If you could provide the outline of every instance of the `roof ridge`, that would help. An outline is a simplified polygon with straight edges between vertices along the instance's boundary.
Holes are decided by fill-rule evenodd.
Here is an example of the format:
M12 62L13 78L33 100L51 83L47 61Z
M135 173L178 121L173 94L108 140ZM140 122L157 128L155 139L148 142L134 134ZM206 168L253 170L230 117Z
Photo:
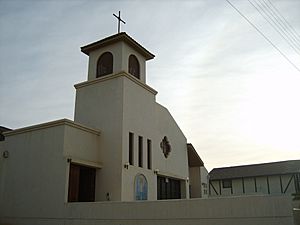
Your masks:
M273 162L261 163L249 164L245 165L241 165L233 166L223 167L213 168L211 171L218 169L227 169L236 168L245 167L254 166L265 165L276 164L290 162L295 161L299 161L300 163L300 159L298 160L291 160L277 161Z

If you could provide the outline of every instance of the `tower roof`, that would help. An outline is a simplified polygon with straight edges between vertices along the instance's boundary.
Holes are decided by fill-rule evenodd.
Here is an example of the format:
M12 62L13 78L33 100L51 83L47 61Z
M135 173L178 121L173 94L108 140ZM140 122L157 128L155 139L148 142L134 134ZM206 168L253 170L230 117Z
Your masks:
M150 52L132 38L124 32L122 32L117 34L116 34L103 39L93 43L89 44L85 46L81 47L81 51L86 54L89 55L90 52L101 47L102 47L121 41L123 41L129 45L133 48L148 60L152 59L156 56Z

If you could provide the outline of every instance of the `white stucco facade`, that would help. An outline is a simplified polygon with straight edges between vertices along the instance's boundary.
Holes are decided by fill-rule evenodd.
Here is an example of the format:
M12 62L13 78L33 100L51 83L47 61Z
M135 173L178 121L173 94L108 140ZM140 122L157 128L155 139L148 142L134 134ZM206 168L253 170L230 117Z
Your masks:
M76 92L75 121L81 124L98 129L101 127L100 148L101 150L100 157L108 166L99 171L99 182L104 183L101 187L103 196L99 196L98 200L105 200L105 194L109 192L112 200L122 200L127 201L134 200L134 179L136 175L141 173L146 176L149 187L149 200L156 200L156 175L153 170L158 170L162 176L171 177L181 180L183 187L182 198L188 197L188 175L187 142L184 135L167 109L162 106L155 101L156 91L125 72L121 72L76 85ZM143 149L147 150L146 141L151 139L152 147L152 162L151 169L146 168L147 156L145 150L143 156L143 167L137 166L138 162L138 136L143 137ZM134 133L134 165L129 165L128 170L123 167L129 160L128 138L129 132ZM165 158L161 149L160 144L164 136L167 136L172 146L172 150L169 157ZM106 182L104 181L114 179L114 182Z
M60 211L67 200L69 159L78 163L82 163L98 169L102 167L98 152L99 146L99 138L100 132L75 123L69 120L64 119L52 122L15 130L7 133L5 141L1 145L1 152L8 151L9 155L8 158L1 157L0 210L5 215L36 215L43 212L44 210L59 214ZM46 202L48 207L42 207ZM84 151L87 147L90 151Z
M53 207L70 201L70 180L72 175L71 164L83 171L86 168L93 168L95 175L95 183L88 187L94 189L94 196L92 201L136 201L136 180L139 175L143 176L147 183L145 200L158 200L158 176L166 180L164 185L168 185L169 180L173 180L177 185L178 198L185 199L189 198L189 167L187 151L187 140L174 119L166 108L156 102L156 91L146 84L146 60L153 59L153 55L125 34L121 33L84 47L81 50L89 56L89 61L87 81L75 85L76 95L74 122L66 119L46 123L14 130L5 133L5 139L0 146L1 153L8 152L9 158L1 158L1 173L0 202L11 202L13 206L5 207L14 212L15 202L8 199L25 199L21 202L27 202L32 196L23 194L33 189L35 198L39 199L36 204L48 200ZM97 71L99 57L106 52L110 52L113 56L113 69L111 74L99 77ZM138 60L140 72L139 78L130 74L128 57L133 54ZM163 138L167 138L170 148L167 157L163 151ZM24 192L17 192L21 184L25 185ZM132 136L132 146L129 150L129 132ZM48 184L48 179L53 177L54 181ZM128 159L131 153L133 157L132 162ZM86 176L86 180L91 175ZM42 184L39 188L38 184Z

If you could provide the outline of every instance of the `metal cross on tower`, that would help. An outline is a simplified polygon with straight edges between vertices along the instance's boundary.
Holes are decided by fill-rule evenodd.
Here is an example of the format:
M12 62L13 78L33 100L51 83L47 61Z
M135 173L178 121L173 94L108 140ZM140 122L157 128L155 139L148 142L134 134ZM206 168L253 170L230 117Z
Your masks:
M112 15L115 16L118 20L118 33L120 33L120 22L124 23L125 24L126 24L125 21L124 22L121 18L121 17L120 13L121 15L120 10L118 14L120 14L118 16L114 14Z

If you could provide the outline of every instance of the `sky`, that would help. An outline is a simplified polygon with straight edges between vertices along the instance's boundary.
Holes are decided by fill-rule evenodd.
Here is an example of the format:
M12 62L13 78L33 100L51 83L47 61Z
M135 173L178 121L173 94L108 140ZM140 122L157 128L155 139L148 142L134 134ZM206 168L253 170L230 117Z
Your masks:
M117 33L117 22L112 14L121 11L121 16L127 23L120 28L155 55L154 59L147 62L147 84L158 91L156 98L159 103L167 107L186 136L188 142L193 144L209 171L213 168L267 162L300 159L300 0L229 0L248 20L243 17L225 0L159 0L127 1L65 0L0 0L0 125L14 129L63 118L73 119L75 98L75 89L72 85L87 80L88 57L80 51L80 47ZM275 29L280 30L278 24L282 24L277 17L277 27L267 20L275 11L274 6L293 28L283 25L281 35ZM283 38L283 33L288 33L287 37ZM270 12L269 17L264 14Z

